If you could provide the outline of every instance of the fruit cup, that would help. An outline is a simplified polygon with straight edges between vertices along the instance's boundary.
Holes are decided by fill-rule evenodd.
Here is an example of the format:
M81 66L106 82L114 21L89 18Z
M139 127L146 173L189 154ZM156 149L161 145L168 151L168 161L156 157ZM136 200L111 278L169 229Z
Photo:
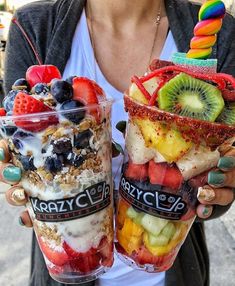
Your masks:
M216 167L220 157L230 143L229 139L235 135L235 110L232 102L228 106L227 98L230 93L230 102L234 95L235 80L230 76L223 74L210 74L198 73L182 67L176 66L169 62L155 61L155 69L147 75L139 78L134 76L129 90L124 97L125 107L129 117L125 140L126 146L119 191L118 205L116 221L116 235L115 246L119 256L122 260L131 266L149 272L158 272L167 270L171 267L181 246L185 239L196 216L197 198L198 189L207 184L207 175L210 170Z
M12 155L12 163L20 168L22 175L21 183L27 194L28 199L27 208L29 212L37 239L51 277L57 281L70 284L93 280L110 268L113 262L113 221L111 155L111 132L110 121L112 100L106 99L102 89L92 81L86 78L74 77L67 80L58 79L45 83L44 79L40 77L36 81L21 79L16 81L3 103L2 114L8 113L0 118L0 125L2 136L8 141L8 145Z

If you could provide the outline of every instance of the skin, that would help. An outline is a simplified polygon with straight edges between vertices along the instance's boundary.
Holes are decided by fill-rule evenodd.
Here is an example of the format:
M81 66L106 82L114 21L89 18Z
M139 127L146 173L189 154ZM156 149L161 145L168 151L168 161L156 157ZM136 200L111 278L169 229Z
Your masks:
M160 1L154 0L134 0L130 1L124 0L117 0L113 1L107 0L89 0L86 9L89 30L92 37L93 45L95 48L95 56L101 70L109 82L119 91L124 92L128 87L130 83L130 77L133 75L140 75L144 74L148 67L156 29L156 16L160 6ZM214 204L223 205L229 205L234 199L234 191L231 189L235 187L235 169L226 171L226 180L223 186L211 186L214 192L214 198L208 202L199 198L200 204L197 209L197 215L201 218L206 218L210 216L212 212ZM169 26L164 6L162 2L161 17L161 21L158 30L156 43L155 43L151 59L159 57L163 48ZM23 190L19 184L15 183L6 193L6 198L9 204L16 206L24 206L27 200L26 194L17 200L13 195L15 190L20 188L23 195ZM1 174L3 170L9 163L10 155L6 143L0 140L0 145L5 151L5 160L0 165L0 180L6 182ZM26 210L21 215L21 219L25 226L31 227L32 223ZM235 151L230 150L224 155L235 156Z

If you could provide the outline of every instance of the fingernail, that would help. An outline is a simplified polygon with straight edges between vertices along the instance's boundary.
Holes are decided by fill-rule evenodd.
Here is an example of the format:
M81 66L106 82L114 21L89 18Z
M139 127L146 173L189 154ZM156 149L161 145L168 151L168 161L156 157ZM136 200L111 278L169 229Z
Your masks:
M227 170L232 168L235 167L235 158L233 157L228 157L224 156L226 157L221 157L218 163L218 167L221 169L223 169Z
M11 198L15 203L20 204L24 201L26 200L25 193L23 188L16 188L12 193Z
M2 173L3 176L6 181L15 182L19 181L21 178L21 169L17 167L13 166L9 166L5 168Z
M226 177L222 172L218 171L212 171L208 173L208 182L209 184L218 186L223 184L225 181Z
M202 214L205 218L209 217L212 213L213 208L210 206L204 206L204 208L202 212Z
M5 152L3 148L0 148L0 161L4 161L5 159Z
M199 199L210 202L211 201L215 198L215 193L213 189L209 186L205 186L203 187L199 187L198 189L198 193L197 195L198 199Z
M21 226L25 226L25 225L21 217L19 217L18 221Z

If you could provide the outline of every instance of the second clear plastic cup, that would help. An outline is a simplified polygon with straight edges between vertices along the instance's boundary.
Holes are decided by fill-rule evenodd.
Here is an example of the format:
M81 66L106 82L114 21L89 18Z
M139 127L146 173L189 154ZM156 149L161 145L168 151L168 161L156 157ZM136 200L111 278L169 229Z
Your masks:
M153 107L144 105L125 95L125 107L128 112L129 120L126 132L126 142L125 157L122 169L122 175L120 183L116 222L116 237L115 246L119 256L124 262L135 268L149 272L160 272L169 269L172 265L195 219L198 189L207 184L207 172L216 166L219 159L221 150L218 146L223 146L225 140L235 135L235 128L219 124L196 120L192 124L192 119L165 112Z

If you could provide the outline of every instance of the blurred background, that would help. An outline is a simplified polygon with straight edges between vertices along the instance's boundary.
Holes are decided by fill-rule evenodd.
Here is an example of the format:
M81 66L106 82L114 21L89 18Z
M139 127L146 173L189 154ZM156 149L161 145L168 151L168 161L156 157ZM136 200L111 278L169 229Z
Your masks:
M8 186L0 183L0 214L1 220L0 243L0 285L15 286L27 286L30 267L30 247L32 231L23 228L18 225L18 219L19 209L6 204L4 193ZM211 286L235 286L235 205L234 205L227 214L218 219L206 222L206 232L211 262L211 266L210 270L211 274ZM2 84L2 80L4 73L4 54L9 27L14 11L22 5L39 0L0 0L0 96L3 96ZM228 12L235 16L235 0L223 0L227 8ZM192 2L202 3L203 1L196 0Z

